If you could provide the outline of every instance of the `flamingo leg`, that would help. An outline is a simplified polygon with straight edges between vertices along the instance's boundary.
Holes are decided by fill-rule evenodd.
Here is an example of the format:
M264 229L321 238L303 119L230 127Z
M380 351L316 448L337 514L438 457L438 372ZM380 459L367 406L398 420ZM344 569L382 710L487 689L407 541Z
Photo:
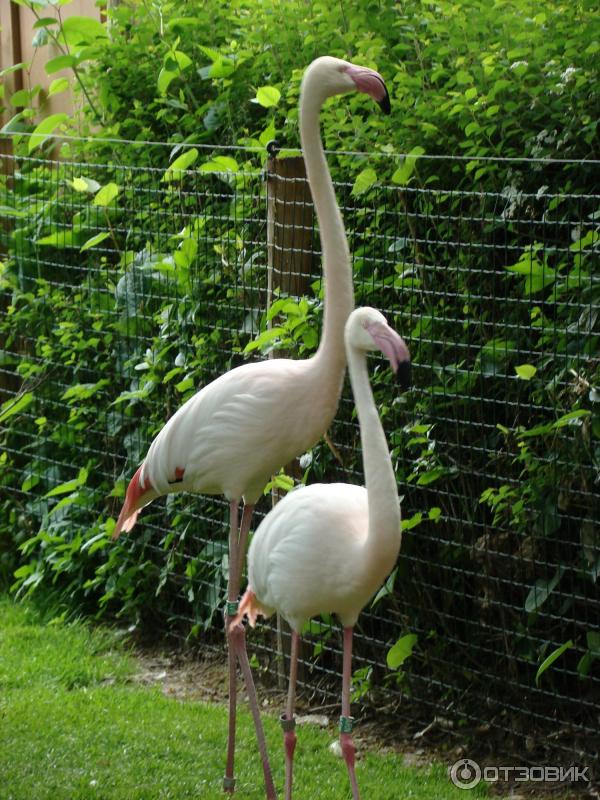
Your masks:
M285 785L285 800L291 800L292 794L293 760L296 743L295 722L294 714L296 690L297 672L298 659L300 640L300 636L296 631L292 630L291 639L290 672L287 702L286 713L281 716L280 720L284 735L284 743L286 762Z
M230 632L230 643L234 648L245 681L250 709L253 717L258 745L263 767L265 785L267 800L277 800L267 753L266 742L262 725L255 688L246 649L245 638L245 628L241 625L237 625Z
M239 595L242 575L246 554L248 537L254 508L254 505L245 504L243 510L238 541L238 554L236 566L236 571L234 576L237 595Z
M229 570L227 592L227 598L228 604L225 615L225 630L228 646L229 692L228 735L225 775L223 781L223 788L225 792L233 793L235 789L234 767L237 695L236 657L235 650L229 632L229 624L234 614L229 614L230 608L229 603L236 603L239 593L239 586L235 586L239 553L238 542L238 501L230 501L229 562Z
M358 786L355 771L355 748L352 737L352 727L353 719L350 714L350 695L353 627L345 627L343 631L343 670L342 693L342 715L340 719L340 742L343 755L346 762L352 790L353 800L360 800Z

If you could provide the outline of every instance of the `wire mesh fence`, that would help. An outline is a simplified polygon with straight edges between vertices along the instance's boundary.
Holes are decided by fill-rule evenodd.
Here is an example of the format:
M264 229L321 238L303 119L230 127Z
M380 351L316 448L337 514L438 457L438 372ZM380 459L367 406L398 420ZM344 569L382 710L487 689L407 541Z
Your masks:
M449 158L419 162L416 183L335 181L352 253L357 303L380 307L410 344L415 387L398 397L382 362L374 361L373 383L396 465L405 528L401 557L389 580L360 619L356 639L354 700L401 713L417 725L443 718L446 725L489 735L490 748L510 749L535 763L555 748L572 761L597 754L600 707L599 485L600 395L598 262L600 197L594 190L598 164L474 161ZM176 496L147 510L131 536L112 546L108 537L126 483L158 428L192 392L233 366L279 347L301 358L311 353L318 340L323 305L317 223L304 213L301 230L290 228L285 207L271 224L287 228L279 240L267 224L269 202L284 203L280 184L304 179L265 174L262 154L241 150L203 156L201 168L169 169L168 150L160 150L152 167L135 167L125 144L108 162L2 155L0 252L3 260L0 347L3 511L22 549L16 575L21 591L37 586L75 592L81 605L125 613L200 643L219 643L227 566L226 504L223 498ZM327 442L321 442L290 471L306 480L362 482L359 437L348 385ZM334 620L322 618L305 630L301 684L333 701L337 698L341 637ZM275 675L282 636L268 622L250 642L263 669ZM284 289L275 249L304 254L295 270L302 297ZM363 155L331 153L335 175L356 176L364 165ZM267 304L284 297L272 336L265 336ZM251 345L262 332L263 353ZM271 504L268 495L258 509L264 515Z

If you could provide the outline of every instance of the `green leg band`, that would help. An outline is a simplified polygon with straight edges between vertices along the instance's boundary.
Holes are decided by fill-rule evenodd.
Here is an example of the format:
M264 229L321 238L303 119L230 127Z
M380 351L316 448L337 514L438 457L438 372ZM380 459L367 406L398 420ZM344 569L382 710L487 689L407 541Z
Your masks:
M233 616L237 615L239 608L239 604L237 600L235 601L226 601L226 616Z
M351 734L354 726L355 718L353 717L340 716L339 727L340 733L345 734Z
M295 730L296 722L295 717L288 719L286 715L282 714L280 717L280 722L283 732L289 732Z
M224 776L223 781L223 791L234 791L236 779L231 777Z

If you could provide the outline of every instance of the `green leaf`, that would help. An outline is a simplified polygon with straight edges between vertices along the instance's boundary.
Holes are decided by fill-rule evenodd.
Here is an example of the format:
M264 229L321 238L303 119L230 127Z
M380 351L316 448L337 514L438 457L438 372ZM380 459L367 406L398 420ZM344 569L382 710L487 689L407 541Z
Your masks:
M371 608L375 607L383 598L391 594L392 594L397 574L397 568L395 568L390 574L375 596L371 604Z
M588 631L586 635L586 640L588 648L592 653L596 657L600 657L600 632L596 631Z
M402 531L409 530L419 525L423 521L423 516L421 512L416 512L413 516L408 519L401 519L401 527Z
M63 494L69 493L81 487L87 482L88 474L88 470L83 466L79 471L79 472L77 477L69 481L63 483L55 487L45 494L44 497L48 498Z
M202 20L198 17L177 17L169 20L166 26L168 30L173 30L176 28L197 27L202 24Z
M109 182L98 191L93 201L93 205L98 206L107 206L119 195L119 189L118 185L112 182Z
M81 400L88 399L99 391L100 389L109 384L109 379L101 379L95 383L76 384L68 388L63 394L61 399L67 399Z
M538 369L534 366L529 364L524 364L515 367L515 371L518 377L524 380L531 380L535 375Z
M560 566L549 580L541 579L537 580L530 590L525 601L525 610L529 613L536 611L544 604L561 579L566 569L564 566Z
M355 180L351 195L358 196L363 194L375 184L377 180L376 172L371 168L366 168L359 173Z
M267 329L262 332L253 340L246 345L243 352L246 354L256 349L262 349L274 340L278 339L285 333L284 328L278 326Z
M86 177L76 177L71 181L67 179L67 183L76 191L90 193L96 193L101 188L101 184L94 180Z
M185 171L197 160L199 154L197 148L191 148L175 159L163 175L162 180L168 182L176 180L181 180L184 176Z
M14 208L10 206L0 205L0 217L24 218L27 217L27 211L19 209Z
M22 482L21 489L22 492L28 492L37 485L38 485L41 479L39 475L33 473L29 473L26 479Z
M45 236L36 241L37 244L43 246L51 246L60 249L64 249L73 245L73 229L61 229Z
M275 87L271 86L263 86L258 88L256 95L253 101L266 108L274 107L278 104L282 93Z
M18 133L27 130L27 124L26 124L23 112L19 112L6 122L0 130L0 133Z
M239 171L239 166L234 158L227 156L217 156L199 167L200 171L205 172L231 172L235 173Z
M235 70L235 65L231 60L224 58L219 58L208 68L208 76L212 78L228 78Z
M193 388L195 384L193 378L188 376L181 381L175 384L175 388L178 392L183 393Z
M34 23L32 27L34 30L52 25L55 25L59 23L59 19L56 17L44 17L39 19Z
M66 43L70 47L76 47L93 43L99 39L104 39L108 38L105 26L99 21L91 17L79 16L71 16L64 19L62 23L61 30L62 35Z
M441 466L437 466L426 472L422 473L419 477L417 481L417 485L423 486L428 485L434 482L447 475L448 471L446 467Z
M49 75L66 68L71 68L77 65L79 59L75 56L70 54L68 55L61 55L47 61L44 66L45 71Z
M182 71L186 69L192 64L192 60L187 54L182 51L176 50L170 52L168 56L174 59L180 71Z
M392 181L397 184L403 186L407 185L414 172L417 160L419 156L425 154L425 149L420 146L416 146L406 155L403 162L400 167L396 170L392 176Z
M48 92L48 97L50 97L64 91L69 88L70 84L68 79L64 77L59 78L55 79L51 82Z
M56 113L44 119L37 125L29 139L28 146L28 152L31 153L39 146L48 139L58 126L67 121L70 117L65 113Z
M95 246L110 236L110 232L101 232L92 237L85 242L80 248L80 252L83 252Z
M554 650L542 663L539 667L536 674L535 679L536 686L539 686L539 680L541 676L564 652L573 646L573 642L571 639L566 642Z
M455 74L456 81L459 85L463 85L468 84L473 82L473 79L470 73L464 70L460 70Z
M12 106L17 107L21 107L26 106L30 103L31 96L29 91L24 89L14 92L10 97L10 102Z
M387 664L389 668L395 670L399 668L404 662L412 654L414 647L418 640L417 634L406 634L397 641L389 650L386 657Z
M0 424L14 415L21 412L30 405L34 398L33 392L26 392L16 398L7 401L1 406L0 415Z
M173 71L164 67L160 70L157 82L157 87L160 94L162 95L166 94L167 91L170 84L174 79L178 77L178 72Z
M572 425L582 418L589 417L592 412L587 409L577 409L562 416L554 422L536 426L530 429L519 432L519 439L530 438L548 434L565 427Z
M591 415L591 411L588 409L578 409L571 412L566 413L553 423L553 429L559 429L570 425L574 422L580 419Z

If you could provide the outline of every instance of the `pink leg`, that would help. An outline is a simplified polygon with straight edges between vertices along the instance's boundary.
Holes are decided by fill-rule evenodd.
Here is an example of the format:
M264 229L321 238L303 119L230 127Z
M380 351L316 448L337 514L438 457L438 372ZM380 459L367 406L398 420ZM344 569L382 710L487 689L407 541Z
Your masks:
M284 735L284 745L286 757L285 796L285 800L291 800L292 794L293 760L296 744L295 721L294 715L297 673L298 656L300 641L300 636L296 631L292 631L291 637L290 673L286 713L280 719Z
M234 765L236 721L237 698L236 659L235 649L231 640L228 628L230 620L235 614L230 613L234 608L228 604L236 602L239 594L239 587L234 586L238 560L238 505L237 501L231 501L230 507L229 556L229 572L227 594L228 605L225 615L225 629L228 646L229 688L229 707L227 757L223 788L225 792L233 793L235 788Z
M242 671L246 685L251 713L253 717L259 750L262 762L267 800L277 800L267 753L266 742L260 716L254 683L246 651L245 636L245 628L239 625L234 627L230 633L230 643L233 647Z
M352 727L353 719L350 715L350 694L352 651L352 639L353 631L352 627L345 627L343 633L343 671L342 694L342 715L340 719L340 742L343 755L346 762L352 790L353 800L360 800L355 771L355 748L352 737Z
M245 560L247 547L247 543L254 507L254 505L244 505L240 527L238 543L238 553L235 576L234 576L237 595L239 595L241 581Z

